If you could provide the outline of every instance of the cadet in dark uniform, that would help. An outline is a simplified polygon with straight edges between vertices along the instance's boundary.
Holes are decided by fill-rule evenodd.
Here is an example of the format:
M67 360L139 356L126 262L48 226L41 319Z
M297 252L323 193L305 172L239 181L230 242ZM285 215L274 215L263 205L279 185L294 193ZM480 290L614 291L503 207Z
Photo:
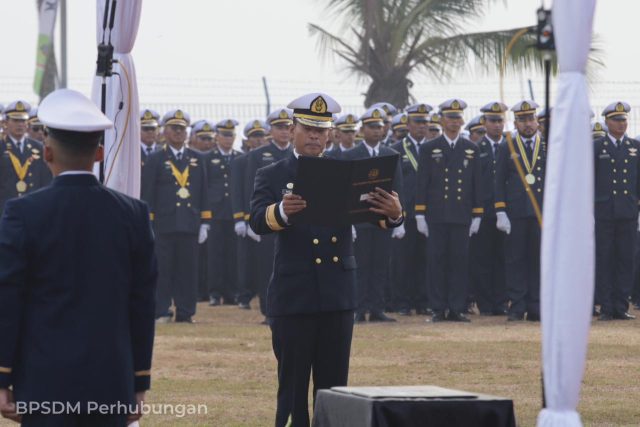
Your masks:
M158 113L153 110L145 109L140 112L140 118L141 130L140 134L141 142L141 162L143 167L148 156L150 155L158 149L156 142L160 117Z
M306 202L299 196L291 193L296 176L298 156L321 156L326 144L331 123L331 113L340 111L338 104L327 95L316 93L301 97L289 104L294 110L295 123L292 132L295 150L284 159L258 171L251 206L251 226L258 234L277 233L273 275L269 284L267 309L271 327L273 348L278 362L278 401L275 426L282 427L289 425L300 427L309 426L308 405L307 400L310 376L313 375L313 391L346 385L347 381L355 302L355 273L356 265L349 226L290 225L288 221L304 208ZM397 196L381 191L372 199L377 213L393 219L384 221L386 227L402 224L401 207Z
M537 114L538 124L538 128L541 136L544 138L546 130L549 127L547 121L547 116L546 118L547 113L546 108L542 108L540 112ZM551 108L549 111L549 119L550 121L551 113ZM593 117L593 112L591 112L591 113Z
M235 125L232 132L228 126L231 123L238 123L231 119L226 119L215 125L219 130L217 141L217 148L208 153L205 157L207 168L209 200L212 208L211 236L208 240L210 297L209 304L213 306L223 304L235 305L238 292L237 283L237 251L236 242L237 238L234 228L234 223L231 202L231 179L232 161L243 153L233 149L233 143L235 139Z
M505 275L507 287L507 295L510 301L508 321L524 320L525 312L529 321L540 321L540 227L527 191L518 173L506 140L499 145L497 156L495 178L495 204L498 229L506 233L504 250L505 254ZM512 107L515 117L515 126L517 130L512 138L518 161L522 167L526 181L542 212L546 157L546 149L538 131L536 112L537 104L532 101L522 101Z
M247 167L245 179L245 195L249 196L253 193L255 177L258 169L276 162L288 156L292 150L290 142L291 135L292 117L290 110L283 108L271 112L267 118L272 138L271 142L250 152L247 158ZM259 295L265 295L266 290L273 267L274 245L275 237L272 235L258 236L252 228L248 226L247 231L248 241L249 259L252 259L253 281ZM266 313L266 298L260 298L261 312Z
M434 112L428 116L427 122L426 137L426 141L437 138L442 134L441 118L440 115Z
M485 120L483 115L479 115L470 120L469 123L464 127L469 133L469 140L475 144L478 145L485 135L486 133Z
M387 102L379 102L370 106L369 109L376 108L381 108L385 113L384 119L383 138L381 144L387 147L394 143L394 141L390 132L392 121L394 116L398 113L398 109L393 105Z
M605 118L608 129L608 135L595 141L594 159L595 165L595 203L597 299L601 306L599 320L609 320L616 319L625 320L636 319L628 311L628 299L631 295L633 287L633 260L636 240L640 222L639 212L640 204L640 162L638 158L640 151L640 142L630 138L626 135L629 106L626 102L614 102L605 108L602 114Z
M601 123L602 122L595 121L592 125L592 136L594 141L607 135L608 129L605 124ZM636 139L637 141L637 136Z
M463 123L462 114L467 103L458 99L451 99L439 105L444 133L441 137L427 142L420 147L420 157L418 169L415 212L418 231L428 238L429 290L429 299L433 311L432 322L447 321L470 322L469 318L465 315L469 276L468 271L469 238L478 232L483 212L481 197L481 188L482 182L480 153L478 147L468 140L461 137L459 133Z
M390 145L392 145L402 141L408 134L407 121L408 123L408 117L406 113L399 113L394 116L391 123L391 137Z
M11 399L26 405L60 403L77 410L62 414L22 411L22 426L124 426L140 417L134 414L119 413L101 414L89 404L110 405L121 404L135 412L149 386L154 334L154 295L157 273L153 239L147 206L139 201L102 186L91 172L95 161L103 156L99 144L104 129L113 125L88 98L73 90L61 89L50 94L40 104L40 119L49 128L44 157L56 177L50 187L7 202L0 224L0 359L0 413L18 422L20 415L8 404Z
M471 284L476 304L481 315L506 315L506 288L504 272L504 238L505 234L496 228L496 216L494 194L494 184L497 153L499 146L503 142L504 120L508 107L500 102L491 102L483 106L480 111L483 115L486 133L478 145L480 150L480 157L482 168L482 198L484 211L479 231L470 240L470 268Z
M357 273L357 305L355 317L355 322L365 322L365 313L369 313L368 321L373 322L390 322L396 320L384 315L384 291L387 286L390 265L389 258L391 254L391 231L372 224L355 224L356 232L355 249L356 257L359 267ZM383 156L399 156L395 150L381 145L383 137L385 111L380 107L371 108L360 117L364 141L353 149L344 152L340 158L347 160L352 160ZM399 192L402 187L402 175L401 166L398 165L394 179L394 191ZM405 227L401 226L393 230Z
M248 152L265 145L268 126L263 120L253 120L246 124L243 131L246 141L247 152L235 157L231 166L231 200L235 232L238 237L237 246L237 260L238 306L242 309L251 309L250 301L258 292L253 265L254 261L251 257L255 251L247 250L250 244L247 238L247 222L249 218L249 206L251 194L245 193L247 187L245 182ZM265 303L263 301L260 305L263 315L266 315ZM260 294L261 300L265 300L265 294Z
M37 141L44 144L45 135L44 130L44 125L40 121L38 117L38 108L34 107L30 110L29 114L27 134L30 139Z
M26 136L30 105L24 101L14 101L7 106L4 112L6 132L5 140L0 143L0 214L6 201L12 198L20 197L46 186L50 183L52 176L50 171L42 159L43 151L43 145L39 142L31 139Z
M202 244L207 240L211 217L210 205L207 198L207 183L206 168L203 155L183 145L187 137L186 130L190 120L188 114L178 109L166 113L162 120L167 143L165 147L149 156L143 169L142 182L142 199L148 203L156 237L156 247L159 264L159 276L156 306L156 316L158 322L165 323L172 319L169 310L172 299L176 307L175 322L192 323L196 308L197 296L198 244Z
M325 151L324 156L331 158L341 158L344 152L353 148L354 147L355 137L357 127L358 119L355 115L349 113L340 116L334 121L335 133L338 135L337 139L338 145L329 150Z
M394 295L394 305L400 315L410 315L412 309L416 309L416 314L425 315L429 313L429 306L427 290L427 241L424 235L418 233L416 226L415 211L416 180L419 168L419 148L425 141L428 113L433 109L429 104L419 103L407 108L407 119L408 137L390 147L400 153L403 178L402 204L405 210L405 235L400 239L394 239L392 258L392 295Z

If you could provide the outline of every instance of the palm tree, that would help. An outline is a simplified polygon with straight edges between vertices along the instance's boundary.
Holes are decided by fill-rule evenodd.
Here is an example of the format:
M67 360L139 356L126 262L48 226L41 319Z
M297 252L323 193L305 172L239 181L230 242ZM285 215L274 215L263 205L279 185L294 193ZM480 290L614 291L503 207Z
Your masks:
M366 93L365 107L379 101L386 101L403 108L413 100L410 91L413 84L411 78L417 71L437 80L449 78L455 70L481 67L486 71L499 69L506 47L520 28L486 32L465 32L465 28L482 17L490 10L492 1L488 0L326 0L328 8L343 24L343 36L334 34L315 24L309 24L310 34L318 36L319 47L326 54L333 53L348 63L348 71L359 77L371 79ZM542 68L542 58L535 48L536 26L532 26L512 47L508 67L515 70Z

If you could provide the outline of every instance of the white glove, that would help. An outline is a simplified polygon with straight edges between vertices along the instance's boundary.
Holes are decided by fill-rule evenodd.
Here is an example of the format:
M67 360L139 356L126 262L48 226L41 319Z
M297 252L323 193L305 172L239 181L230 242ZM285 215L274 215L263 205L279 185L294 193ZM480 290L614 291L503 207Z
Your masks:
M401 224L400 226L393 229L391 238L401 239L405 236L406 232L405 229L404 224Z
M252 227L248 226L246 231L248 236L252 239L257 242L260 242L261 240L261 236L257 235L251 228Z
M639 213L638 222L638 230L640 233L640 215Z
M246 236L247 232L247 226L245 222L244 221L240 221L236 223L234 227L236 235L243 238Z
M497 220L496 225L497 229L506 233L506 234L510 234L511 228L511 224L506 212L497 212Z
M198 242L198 244L202 244L207 241L208 236L208 232L210 228L210 224L201 224L199 231Z
M417 215L416 218L416 223L418 232L422 234L426 237L428 238L429 233L428 230L428 226L425 217L422 215Z
M354 225L352 225L352 242L355 242L357 238L357 233Z
M470 238L473 235L478 233L480 226L481 222L481 218L479 217L474 217L472 220L470 227L469 234Z

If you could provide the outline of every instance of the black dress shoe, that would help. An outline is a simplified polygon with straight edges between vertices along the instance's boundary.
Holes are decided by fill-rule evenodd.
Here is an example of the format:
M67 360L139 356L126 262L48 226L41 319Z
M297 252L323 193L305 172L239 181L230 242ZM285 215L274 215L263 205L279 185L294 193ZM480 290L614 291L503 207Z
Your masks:
M640 310L640 302L636 302L632 303L634 309L636 310Z
M217 306L221 305L221 301L220 298L216 297L210 297L209 302L209 306Z
M396 319L387 316L382 312L373 312L369 314L369 322L396 322Z
M180 316L176 316L175 322L178 323L187 323L191 324L195 323L192 318L191 316L185 317Z
M629 314L631 313L625 312L623 313L615 313L613 314L613 318L617 320L632 320L636 319L636 316Z
M410 309L402 308L403 309L399 309L397 313L402 316L411 316L411 314L412 314Z
M603 321L610 321L614 319L612 315L607 313L601 313L598 318L598 320Z
M431 318L432 319L426 320L429 322L435 323L439 322L443 322L447 319L446 318L443 312L434 312Z
M499 308L495 309L490 313L494 316L500 316L507 315L507 309L503 308Z
M357 323L361 323L366 322L365 312L357 312L356 314L355 312L354 321Z
M471 320L463 313L459 313L451 311L450 311L447 317L448 322L449 321L458 322L471 322Z
M527 313L526 321L536 322L539 322L540 320L540 315L536 313Z
M238 306L241 309L250 310L251 308L250 303L244 302L240 302L239 301Z
M417 308L416 311L416 315L425 315L430 316L434 314L432 310L429 308Z
M510 313L507 317L507 321L523 321L524 319L524 314Z

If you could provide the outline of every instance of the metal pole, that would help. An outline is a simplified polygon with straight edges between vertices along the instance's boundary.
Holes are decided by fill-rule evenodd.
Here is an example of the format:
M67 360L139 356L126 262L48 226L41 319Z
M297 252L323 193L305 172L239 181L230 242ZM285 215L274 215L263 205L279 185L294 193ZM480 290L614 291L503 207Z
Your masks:
M61 22L60 31L61 53L61 59L60 88L67 88L67 0L60 0L60 16Z
M271 111L271 105L268 87L266 77L263 76L262 78L264 90L265 91L266 103L266 112L265 116L268 116Z

